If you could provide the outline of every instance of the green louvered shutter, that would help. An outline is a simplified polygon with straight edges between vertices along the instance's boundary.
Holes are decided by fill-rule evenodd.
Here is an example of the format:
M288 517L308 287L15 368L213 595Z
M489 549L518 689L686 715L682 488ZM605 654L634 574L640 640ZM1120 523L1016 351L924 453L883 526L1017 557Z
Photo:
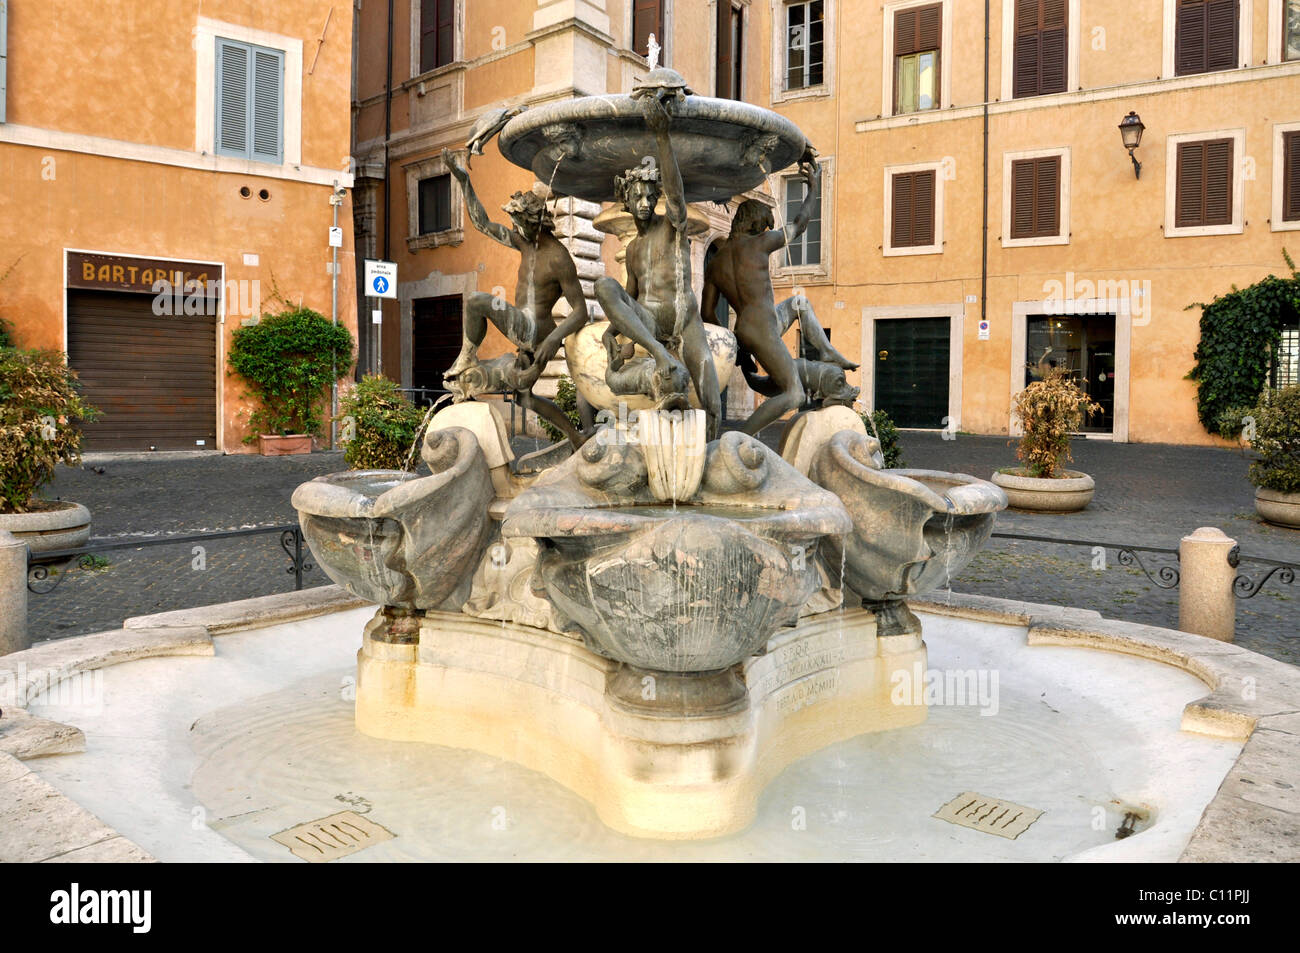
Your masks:
M221 39L217 42L216 113L216 151L219 155L252 159L277 164L283 162L283 88L284 52Z
M282 163L283 71L283 53L279 51L252 48L253 66L251 92L252 107L251 114L252 144L251 158L277 164Z

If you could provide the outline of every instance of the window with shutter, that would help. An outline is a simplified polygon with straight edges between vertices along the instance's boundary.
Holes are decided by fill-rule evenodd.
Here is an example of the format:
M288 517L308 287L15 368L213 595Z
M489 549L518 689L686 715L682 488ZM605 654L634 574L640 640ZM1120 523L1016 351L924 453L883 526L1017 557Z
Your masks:
M644 56L648 56L648 39L652 33L662 50L665 40L665 29L663 0L633 0L633 51ZM661 56L660 65L664 65Z
M1238 34L1239 0L1179 0L1176 11L1175 30L1175 71L1177 75L1187 75L1235 68L1238 64Z
M1013 54L1013 96L1017 98L1066 91L1068 58L1068 0L1015 0L1015 32Z
M1228 225L1233 221L1232 195L1233 187L1233 139L1182 142L1177 144L1175 181L1175 227L1180 228Z
M939 107L942 22L942 3L924 6L907 8L894 12L894 110L895 114L912 112Z
M936 174L934 170L893 174L891 180L891 200L890 245L895 248L912 247L925 247L935 244L935 192Z
M1061 159L1059 155L1017 160L1011 162L1011 239L1059 237L1061 229Z
M453 63L455 56L455 11L454 0L421 0L420 15L420 72L426 72Z
M1285 0L1283 14L1282 59L1287 60L1300 60L1300 0Z
M1300 222L1300 131L1290 131L1283 134L1283 177L1282 220L1286 222Z
M449 230L451 226L451 175L441 174L420 180L418 186L418 200L419 234L424 235Z
M786 9L786 90L795 90L821 85L824 80L824 0L811 0L807 2L788 3Z
M218 39L216 53L216 126L215 147L218 154L280 164L283 160L284 52L224 39Z
M743 45L743 11L734 7L728 2L720 2L717 8L715 74L716 78L716 97L742 100L742 87L741 76Z
M822 225L820 201L817 202L807 228L799 238L787 245L787 266L812 266L821 264L821 235ZM801 178L788 177L784 181L785 205L785 219L788 223L794 220L807 194L807 183Z

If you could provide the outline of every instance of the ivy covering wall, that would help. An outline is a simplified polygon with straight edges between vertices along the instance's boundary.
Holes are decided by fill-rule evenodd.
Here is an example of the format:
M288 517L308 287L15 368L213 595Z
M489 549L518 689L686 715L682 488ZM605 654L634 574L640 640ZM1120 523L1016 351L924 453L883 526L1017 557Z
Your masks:
M1252 285L1217 297L1210 304L1196 303L1187 307L1201 308L1200 339L1195 354L1195 366L1187 376L1197 382L1197 405L1199 421L1211 433L1233 439L1241 431L1243 419L1257 402L1267 383L1274 354L1280 341L1282 327L1300 321L1300 273L1284 250L1284 257L1291 274L1286 279L1271 275Z

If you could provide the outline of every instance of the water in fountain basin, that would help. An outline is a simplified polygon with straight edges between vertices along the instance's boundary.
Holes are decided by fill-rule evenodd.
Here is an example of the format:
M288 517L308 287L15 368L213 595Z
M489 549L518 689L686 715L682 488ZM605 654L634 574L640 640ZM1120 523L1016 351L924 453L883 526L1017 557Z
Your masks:
M951 585L951 564L953 552L952 541L952 533L954 522L954 513L949 511L945 520L945 552L944 559L945 581L946 604L951 605L952 590Z

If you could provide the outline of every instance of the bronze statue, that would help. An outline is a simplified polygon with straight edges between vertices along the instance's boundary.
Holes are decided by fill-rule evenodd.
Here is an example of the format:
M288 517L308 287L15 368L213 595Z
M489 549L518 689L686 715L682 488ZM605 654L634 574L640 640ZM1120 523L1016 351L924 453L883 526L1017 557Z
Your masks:
M831 345L806 298L798 294L776 305L769 271L769 257L805 232L818 200L820 171L811 147L800 161L800 170L808 185L808 193L795 218L782 229L775 229L771 208L754 198L741 203L734 217L730 236L720 245L706 272L701 310L704 315L714 315L720 293L737 315L735 333L742 350L741 367L755 357L767 373L768 378L746 375L751 384L762 381L760 393L773 393L748 419L741 429L752 436L790 411L797 411L805 404L809 390L804 381L816 382L815 391L825 403L843 403L848 395L848 386L842 382L842 371L859 367L845 358ZM818 359L801 370L782 340L782 336L797 319L803 346ZM828 365L841 369L840 381L824 366ZM857 396L856 389L847 403Z
M669 137L670 116L661 98L649 94L639 99L646 123L656 136L658 156L616 178L616 194L634 218L637 231L626 250L627 289L611 277L600 278L595 285L595 294L609 320L612 329L644 348L653 357L656 369L648 391L661 409L688 407L688 375L708 419L708 440L716 437L721 417L721 402L717 378L698 303L691 285L690 254L684 186ZM610 359L606 382L615 393L631 393L630 386L643 386L645 381L631 382L619 374L625 357L611 332L603 338ZM656 214L656 203L663 194L667 215Z
M482 393L512 392L524 408L535 412L557 426L576 447L586 439L554 403L532 393L532 388L565 339L589 321L584 294L568 249L555 237L553 219L544 199L534 192L515 192L503 209L512 217L513 229L491 221L472 187L466 169L459 165L447 149L441 156L462 189L470 221L480 232L521 254L514 305L483 291L469 295L463 320L463 341L460 353L443 378L458 403ZM511 362L495 359L488 368L476 356L491 321L518 349ZM570 314L557 326L551 311L562 296L572 306Z

